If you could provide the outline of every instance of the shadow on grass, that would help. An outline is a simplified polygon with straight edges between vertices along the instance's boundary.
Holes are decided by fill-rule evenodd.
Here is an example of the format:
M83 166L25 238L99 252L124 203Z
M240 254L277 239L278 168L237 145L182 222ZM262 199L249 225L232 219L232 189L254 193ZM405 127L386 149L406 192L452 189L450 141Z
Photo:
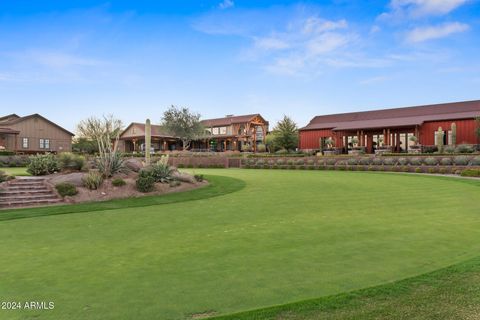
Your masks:
M246 184L242 180L230 177L208 175L204 177L210 183L206 186L201 188L183 192L173 193L157 196L149 196L112 200L100 202L91 202L78 204L29 208L5 210L0 211L0 221L20 219L64 214L86 212L109 210L137 207L141 207L166 204L205 199L225 195L243 189Z

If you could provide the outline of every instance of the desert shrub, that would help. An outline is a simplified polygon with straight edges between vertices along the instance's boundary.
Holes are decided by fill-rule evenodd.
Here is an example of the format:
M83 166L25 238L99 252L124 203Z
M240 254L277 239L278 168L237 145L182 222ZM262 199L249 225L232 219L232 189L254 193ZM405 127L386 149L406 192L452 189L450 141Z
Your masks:
M453 161L455 165L468 165L469 161L469 157L465 156L457 156L453 158Z
M381 158L377 157L375 157L374 159L373 157L372 164L377 165L381 165L383 164L383 160Z
M136 189L141 192L145 193L153 191L155 188L155 179L153 178L148 170L144 170L140 171L139 175L136 181Z
M288 150L285 149L281 149L275 152L277 154L288 154Z
M447 173L447 169L445 168L441 168L437 171L441 174L446 174Z
M432 173L432 174L437 172L437 169L435 168L428 168L428 173Z
M311 166L315 164L315 161L313 159L309 159L307 162L307 164Z
M371 163L371 158L365 157L361 158L358 161L359 164L364 165L370 165Z
M122 178L116 178L112 180L112 185L116 187L120 187L126 185L125 179L124 181Z
M249 159L248 162L249 165L255 165L256 164L256 160L254 159Z
M202 174L198 174L194 175L195 180L198 182L203 182L204 180L204 175Z
M103 181L103 177L101 173L97 171L90 171L89 173L84 176L82 180L84 187L85 187L90 190L96 190L102 185Z
M70 183L58 183L60 184L55 185L55 187L58 192L62 197L69 196L73 196L77 194L78 192L76 186Z
M451 154L455 153L456 149L454 146L445 146L443 150L445 154L446 153Z
M455 150L456 153L473 153L475 151L473 147L473 146L465 144L460 144L462 145L458 145Z
M339 161L336 161L335 165L338 166L344 166L346 165L346 161L342 160L337 160Z
M438 164L438 160L436 158L432 157L428 157L424 159L424 162L426 165L433 166Z
M440 160L440 164L443 165L452 165L452 159L450 158L443 158Z
M305 163L303 159L300 159L296 160L296 165L304 165Z
M346 170L346 166L342 165L338 165L340 166L336 166L335 169L335 170L344 171Z
M356 165L358 164L358 160L354 158L350 158L347 160L347 164L350 165Z
M399 163L397 164L404 166L408 164L408 159L404 157L400 158L399 158L397 162Z
M147 170L150 171L150 175L154 178L155 182L167 183L172 180L173 180L172 175L174 171L174 169L168 165L168 154L167 156L163 156L155 163L150 166Z
M176 187L181 185L181 182L177 180L172 180L169 182L169 186L172 187Z
M290 166L294 164L294 161L292 159L288 159L286 162L288 166L289 165Z
M392 166L396 164L396 160L393 158L384 158L383 160L383 164L385 165Z
M407 166L403 166L402 169L403 172L410 172L410 168Z
M409 164L412 165L421 165L422 163L422 162L421 158L417 157L413 157L409 159Z
M423 172L422 169L423 168L417 167L414 169L415 173L422 173Z
M256 163L257 166L263 166L265 163L265 161L261 159L259 160L257 160Z
M283 159L278 159L276 162L277 165L281 166L285 164L285 160Z
M369 171L376 171L376 167L372 166L370 166L366 169Z
M436 146L424 146L423 149L423 153L433 153L438 151L438 147Z
M96 167L104 177L110 177L117 173L124 171L124 162L122 154L118 152L112 152L110 153L105 153L95 159L95 165Z
M473 158L470 161L470 165L476 166L480 166L480 156L477 156Z
M469 177L480 177L480 169L467 169L462 171L461 171L460 175L462 176Z
M77 155L70 152L64 152L62 153L61 153L57 156L60 168L63 170L74 170L81 171L84 166L86 161L84 156L80 155Z
M53 154L39 154L29 157L30 161L27 167L27 172L35 176L47 175L55 172L59 170L59 165L57 160Z

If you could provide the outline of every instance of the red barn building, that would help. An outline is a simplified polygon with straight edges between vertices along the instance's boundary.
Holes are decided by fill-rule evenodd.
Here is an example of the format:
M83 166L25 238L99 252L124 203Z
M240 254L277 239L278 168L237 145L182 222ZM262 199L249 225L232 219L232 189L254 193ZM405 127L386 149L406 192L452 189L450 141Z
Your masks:
M435 144L435 132L441 127L444 132L444 145L452 144L452 123L456 123L456 144L480 144L479 139L476 133L478 123L475 118L480 117L480 100L390 109L316 116L312 119L308 125L300 129L300 150L321 150L325 144L325 140L329 138L333 139L335 147L346 152L352 140L358 142L358 146L365 148L366 152L372 153L381 141L384 145L391 146L392 150L398 152L405 152L413 143L409 137L415 136L419 144L426 146Z

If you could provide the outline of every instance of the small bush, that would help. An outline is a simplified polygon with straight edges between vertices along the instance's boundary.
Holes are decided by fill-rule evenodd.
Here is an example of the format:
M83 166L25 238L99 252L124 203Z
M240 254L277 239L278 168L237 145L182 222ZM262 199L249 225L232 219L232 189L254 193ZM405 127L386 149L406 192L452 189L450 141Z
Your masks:
M469 177L480 177L480 169L467 169L462 171L461 171L460 175L462 176Z
M346 161L344 160L340 160L336 161L335 165L338 166L344 166L346 165Z
M0 183L3 182L4 182L8 180L8 176L4 171L0 171Z
M124 181L122 178L116 178L112 180L112 185L116 187L120 187L126 185L125 179Z
M88 188L90 190L96 190L102 185L103 181L103 177L101 173L97 171L91 171L86 175L82 179L84 187Z
M277 165L281 166L285 164L285 160L283 159L278 159L276 162Z
M410 172L410 168L407 166L403 166L402 169L403 172Z
M424 159L424 163L427 165L432 166L434 166L438 164L438 160L436 158L432 157L428 157Z
M304 165L305 163L303 159L299 159L296 161L296 165Z
M446 174L447 173L447 169L445 168L440 168L438 172L441 174Z
M453 161L455 165L468 165L469 161L469 157L465 156L457 156L453 158Z
M422 164L422 162L421 158L417 157L413 157L409 159L409 164L412 165L413 165L417 166Z
M327 159L326 162L327 165L331 166L336 164L337 160L335 159Z
M286 163L288 164L286 165L290 165L290 166L294 164L294 161L292 159L288 159Z
M383 164L383 160L381 158L377 157L375 157L374 159L373 157L372 164L377 165L381 165Z
M265 163L265 161L261 159L259 160L257 160L256 163L257 166L263 166Z
M63 152L58 155L58 159L59 165L62 170L73 170L80 171L82 170L84 166L86 161L84 156L80 155L77 155L70 152Z
M358 164L358 160L354 158L351 158L347 160L347 164L350 165L356 165Z
M473 153L475 151L473 147L474 146L463 144L459 145L458 145L455 150L456 153Z
M141 192L146 193L153 191L155 188L155 180L152 176L148 174L143 174L145 175L139 175L136 181L136 189Z
M160 160L153 164L148 168L150 175L154 178L155 182L167 183L172 180L173 180L172 176L174 169L168 165L168 156L162 156Z
M367 157L362 157L364 158L360 158L358 161L359 164L362 165L369 165L373 162L371 162L371 158Z
M70 183L58 183L60 184L55 185L55 187L58 192L62 197L69 196L73 196L77 194L78 192L76 186Z
M431 173L432 174L437 172L437 169L435 168L428 168L428 173Z
M198 182L203 182L204 180L204 175L202 174L198 174L194 175L195 180Z
M404 166L408 164L408 159L404 157L400 158L397 160L398 164Z
M443 165L452 165L452 159L450 158L443 158L440 160L440 164Z
M414 169L415 173L422 173L423 172L422 169L423 168L417 167Z
M27 167L27 172L35 176L47 175L55 172L59 171L59 164L57 160L53 154L43 154L45 155L38 154L30 157L30 161Z
M396 160L393 158L384 158L383 160L383 164L385 165L392 166L396 164Z
M454 146L447 146L443 149L444 153L452 154L455 153L456 149Z
M473 158L470 161L470 165L476 166L480 166L480 156L477 156Z
M259 152L264 152L266 151L266 147L265 144L258 144L256 148L256 151Z

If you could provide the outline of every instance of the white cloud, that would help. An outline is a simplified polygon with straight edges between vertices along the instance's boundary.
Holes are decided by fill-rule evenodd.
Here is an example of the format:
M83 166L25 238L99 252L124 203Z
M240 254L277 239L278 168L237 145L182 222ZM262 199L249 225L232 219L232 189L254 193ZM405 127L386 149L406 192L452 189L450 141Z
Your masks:
M235 6L233 5L235 5L233 0L225 0L219 4L218 7L223 10L226 9L233 7Z
M469 25L457 22L453 22L451 23L447 23L440 25L436 26L420 27L415 28L408 33L406 38L407 42L413 43L417 43L435 39L443 38L455 33L463 32L469 30Z
M429 16L442 16L447 14L472 0L391 0L389 6L391 10L380 15L380 18L385 20L394 19L415 18L419 18Z
M278 38L272 37L265 37L263 38L255 38L254 40L254 44L255 48L262 50L279 50L286 49L290 47L290 44L287 42Z

